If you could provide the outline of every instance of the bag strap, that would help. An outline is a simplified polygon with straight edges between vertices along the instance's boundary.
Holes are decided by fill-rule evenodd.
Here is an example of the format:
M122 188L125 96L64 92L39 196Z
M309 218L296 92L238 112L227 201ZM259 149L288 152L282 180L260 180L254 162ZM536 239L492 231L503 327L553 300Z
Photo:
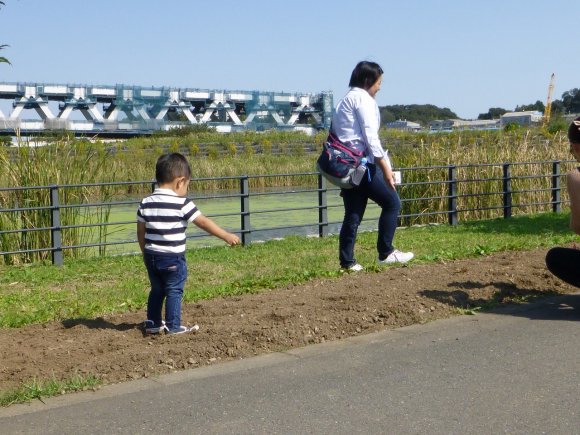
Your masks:
M336 134L334 132L332 127L333 127L332 121L329 130L329 132L327 140L324 142L327 142L330 138L334 143L335 141L340 143L340 141Z
M331 124L329 130L329 136L332 136L337 142L341 143L338 137L334 131L333 128L333 124L331 120ZM369 147L367 143L366 142L364 143L365 149L363 155L363 156L368 157L369 151ZM356 123L357 122L359 126L362 132L362 125L359 118L358 117L355 112Z

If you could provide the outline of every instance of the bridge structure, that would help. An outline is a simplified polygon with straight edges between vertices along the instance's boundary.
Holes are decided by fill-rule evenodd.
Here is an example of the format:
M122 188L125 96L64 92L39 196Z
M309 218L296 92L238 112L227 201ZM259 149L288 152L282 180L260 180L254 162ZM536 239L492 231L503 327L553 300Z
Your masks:
M333 97L331 92L311 93L299 93L215 90L117 85L112 86L29 83L0 83L0 116L0 134L26 136L58 131L72 132L76 135L107 137L127 137L147 135L157 131L187 126L208 125L221 132L248 130L283 129L311 132L322 128L329 129L333 107Z

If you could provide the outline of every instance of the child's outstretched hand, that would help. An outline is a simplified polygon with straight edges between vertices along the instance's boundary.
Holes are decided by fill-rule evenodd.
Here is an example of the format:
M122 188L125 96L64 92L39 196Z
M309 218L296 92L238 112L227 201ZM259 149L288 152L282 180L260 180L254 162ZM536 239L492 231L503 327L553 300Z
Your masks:
M241 242L239 237L235 234L228 232L223 229L209 218L203 215L200 215L192 222L197 226L208 233L221 239L229 245L231 246L235 245L239 245Z
M228 233L224 239L224 240L229 246L239 245L241 242L240 238L235 234L231 233Z

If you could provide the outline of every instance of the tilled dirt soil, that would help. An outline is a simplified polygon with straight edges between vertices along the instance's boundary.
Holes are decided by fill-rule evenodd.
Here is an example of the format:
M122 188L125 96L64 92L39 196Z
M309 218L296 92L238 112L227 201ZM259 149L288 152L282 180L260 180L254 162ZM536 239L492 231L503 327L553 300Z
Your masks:
M577 290L554 278L546 269L544 263L545 249L526 252L507 252L481 258L434 264L390 267L378 272L350 273L335 279L317 279L304 284L275 289L258 294L221 298L183 306L183 324L199 324L200 330L196 333L173 336L145 336L141 327L145 312L132 313L90 320L75 319L15 329L2 329L0 336L0 391L5 391L32 379L69 378L77 374L95 374L106 384L130 380L298 347L321 342L458 315L464 310L491 301L507 303L530 297Z

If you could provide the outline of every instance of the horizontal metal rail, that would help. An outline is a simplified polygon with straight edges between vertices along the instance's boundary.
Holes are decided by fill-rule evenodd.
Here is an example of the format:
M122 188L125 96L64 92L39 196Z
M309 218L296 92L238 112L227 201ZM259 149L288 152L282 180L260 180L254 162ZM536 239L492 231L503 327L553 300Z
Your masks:
M102 200L98 191L86 202L63 203L69 192L90 187L132 192L131 185L153 190L154 182L150 180L35 186L0 187L0 260L9 261L9 257L21 255L29 259L36 255L50 255L54 264L63 264L63 252L99 248L99 255L107 255L107 247L126 245L128 253L138 251L137 240L130 236L136 222L136 209L142 198L121 197L119 193L107 200ZM398 188L401 197L402 209L398 221L402 225L443 223L445 217L450 225L457 225L460 215L465 220L493 216L501 212L506 219L517 209L559 212L567 201L562 199L561 179L566 176L561 170L562 165L572 162L544 161L537 162L493 163L405 168L396 168L402 172L404 181ZM329 184L318 172L288 174L250 175L191 179L192 184L200 187L191 198L196 203L215 200L224 201L230 207L205 215L213 219L225 219L227 229L240 235L244 244L252 243L252 235L265 234L270 238L296 234L296 230L318 228L318 235L323 236L339 230L342 217L337 209L344 207L338 196L339 188ZM251 187L261 179L291 178L312 176L312 182L304 181L297 187L286 187L275 190ZM234 181L239 185L239 191L227 190L207 191L203 189L204 183ZM135 219L114 219L110 212L122 208L122 214L135 213ZM186 234L186 240L191 241L206 238L206 234ZM480 176L482 169L502 172L488 177ZM123 240L110 240L117 232L123 232ZM370 211L364 221L376 220ZM529 170L528 174L513 174L516 167L518 172ZM239 226L231 221L235 218L239 218ZM439 175L432 180L435 170ZM489 191L490 182L495 190Z

